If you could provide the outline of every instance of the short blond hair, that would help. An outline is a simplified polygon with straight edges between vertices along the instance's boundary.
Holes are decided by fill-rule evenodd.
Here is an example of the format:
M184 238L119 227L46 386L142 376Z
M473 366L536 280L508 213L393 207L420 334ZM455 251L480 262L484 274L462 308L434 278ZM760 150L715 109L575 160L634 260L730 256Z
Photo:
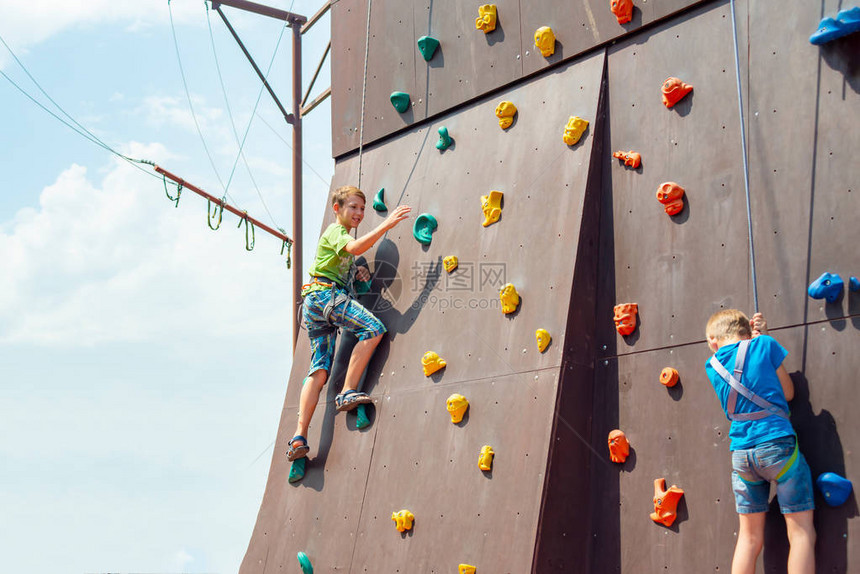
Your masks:
M366 198L363 192L359 188L349 185L338 187L332 194L332 207L336 204L340 207L342 207L348 198L353 195L360 197L366 204Z
M736 309L724 309L713 314L707 322L706 331L706 335L709 339L712 337L719 340L732 336L737 336L743 338L750 338L752 335L752 331L749 318L742 312Z

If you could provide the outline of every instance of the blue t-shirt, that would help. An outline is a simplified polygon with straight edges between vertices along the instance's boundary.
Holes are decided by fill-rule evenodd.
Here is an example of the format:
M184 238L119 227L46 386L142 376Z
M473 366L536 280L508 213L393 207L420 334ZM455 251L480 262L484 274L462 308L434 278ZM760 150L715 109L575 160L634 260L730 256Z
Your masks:
M788 412L788 404L776 372L787 355L787 351L773 337L762 335L751 340L748 349L740 383L757 395ZM751 448L758 444L782 437L795 435L789 420L775 415L751 421L732 421L729 436L731 440L730 451ZM717 373L710 364L710 359L705 366L708 377L727 416L727 403L731 388ZM733 343L719 348L715 355L718 361L731 373L733 371L739 343ZM736 405L736 413L756 412L762 409L738 393Z

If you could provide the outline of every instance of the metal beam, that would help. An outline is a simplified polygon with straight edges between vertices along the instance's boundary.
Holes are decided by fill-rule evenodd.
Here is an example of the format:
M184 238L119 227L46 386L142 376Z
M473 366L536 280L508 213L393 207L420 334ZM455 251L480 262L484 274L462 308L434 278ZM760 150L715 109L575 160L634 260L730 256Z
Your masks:
M327 13L331 6L331 1L327 1L317 13L316 13L302 26L301 33L304 34L320 19Z
M304 106L308 98L316 80L320 72L325 60L329 53L331 48L331 41L329 41L327 46L321 59L315 71L311 81L301 102L301 106Z
M302 108L300 112L302 117L306 115L331 95L331 86L325 90L319 95L308 105Z
M246 0L212 0L212 7L217 10L219 5L222 4L246 11L288 22L291 24L295 23L301 26L307 22L307 18L301 15L278 9Z

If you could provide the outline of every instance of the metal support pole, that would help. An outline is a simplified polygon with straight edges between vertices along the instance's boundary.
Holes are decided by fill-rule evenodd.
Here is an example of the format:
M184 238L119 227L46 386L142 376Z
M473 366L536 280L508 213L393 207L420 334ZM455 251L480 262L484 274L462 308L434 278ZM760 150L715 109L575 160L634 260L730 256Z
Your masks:
M301 110L302 92L302 69L301 48L302 44L301 23L292 21L291 25L293 36L293 134L293 237L297 238L298 246L294 254L293 294L294 300L293 327L293 349L295 353L299 332L299 321L298 312L301 307L301 289L303 274L303 257L302 224L303 218L302 211L302 122Z

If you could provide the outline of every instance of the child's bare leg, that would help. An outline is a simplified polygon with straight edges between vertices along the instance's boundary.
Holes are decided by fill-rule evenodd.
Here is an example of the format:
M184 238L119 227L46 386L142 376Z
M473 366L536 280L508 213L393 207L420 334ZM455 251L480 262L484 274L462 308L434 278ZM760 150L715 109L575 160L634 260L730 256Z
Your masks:
M802 512L784 514L790 547L788 563L788 574L813 574L815 570L815 562L814 551L816 536L813 521L813 510L804 511Z
M318 403L320 393L327 380L328 373L324 369L319 369L305 379L302 389L300 399L300 406L297 426L295 435L306 437L313 414Z
M356 390L366 367L381 339L383 335L379 334L371 338L359 341L355 346L352 352L345 377L343 391L352 390Z
M748 514L739 514L739 532L732 564L732 574L754 574L757 560L763 546L765 519L766 512Z

